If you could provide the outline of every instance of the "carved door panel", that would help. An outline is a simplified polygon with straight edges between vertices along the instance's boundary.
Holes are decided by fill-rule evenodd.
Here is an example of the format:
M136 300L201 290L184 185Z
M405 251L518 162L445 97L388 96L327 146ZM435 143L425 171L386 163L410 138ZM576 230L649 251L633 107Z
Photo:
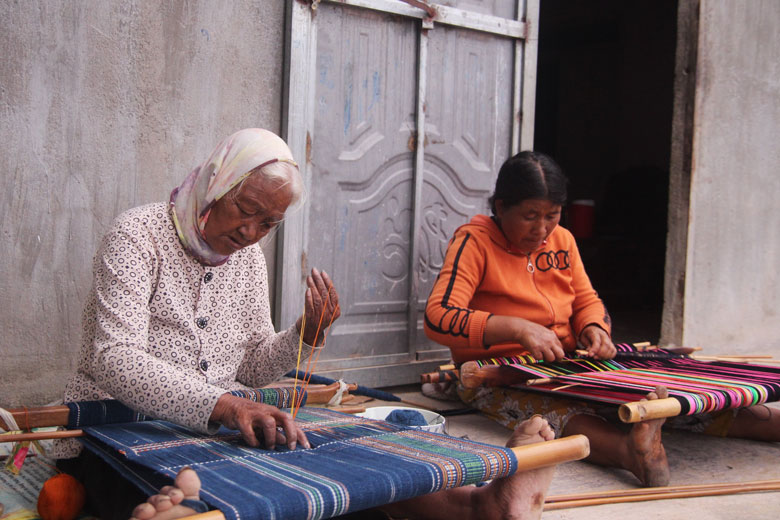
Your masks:
M303 3L293 8L290 91L287 138L297 157L307 157L303 169L308 189L306 205L285 222L278 280L282 280L281 324L289 323L302 309L300 277L313 266L326 270L338 285L342 315L331 331L316 371L373 385L401 384L418 380L421 372L449 359L449 350L428 340L422 331L422 315L427 297L440 268L449 238L457 227L486 209L498 167L522 142L530 142L529 124L521 125L518 116L534 89L521 89L522 66L527 66L528 50L523 44L527 23L487 14L518 4L516 0L462 2L479 11L466 13L453 2L438 6L432 23L425 12L398 1L345 0L318 3L315 16ZM307 58L307 68L296 66L296 47L300 59Z

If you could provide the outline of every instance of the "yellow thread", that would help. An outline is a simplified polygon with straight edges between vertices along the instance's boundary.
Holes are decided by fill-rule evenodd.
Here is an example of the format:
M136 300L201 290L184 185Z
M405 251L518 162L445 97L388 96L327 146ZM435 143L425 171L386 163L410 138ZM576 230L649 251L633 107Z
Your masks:
M297 387L300 363L301 359L302 348L304 331L305 331L305 296L304 298L304 309L302 315L301 326L301 330L299 334L299 345L294 384L294 388L291 407L292 415L294 419L297 411L296 406Z

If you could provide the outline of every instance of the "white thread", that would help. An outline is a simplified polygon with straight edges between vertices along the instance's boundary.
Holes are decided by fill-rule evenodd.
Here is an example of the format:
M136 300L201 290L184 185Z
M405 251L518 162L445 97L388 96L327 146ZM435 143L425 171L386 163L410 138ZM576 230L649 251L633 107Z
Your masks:
M341 404L343 394L348 390L348 385L342 380L338 380L339 387L334 395L327 404L327 406L336 406Z
M4 420L5 424L9 429L5 431L21 431L12 414L3 408L0 408L0 417Z

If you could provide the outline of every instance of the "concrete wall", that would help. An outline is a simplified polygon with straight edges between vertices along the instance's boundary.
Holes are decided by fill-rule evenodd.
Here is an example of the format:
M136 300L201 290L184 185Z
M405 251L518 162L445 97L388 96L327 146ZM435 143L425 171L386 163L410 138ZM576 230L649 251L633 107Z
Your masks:
M98 240L116 214L135 205L167 199L169 193L193 167L200 163L222 137L242 127L257 126L280 131L285 0L178 1L168 2L133 1L7 0L0 3L0 139L2 146L0 205L3 252L0 256L0 407L41 404L59 397L67 377L74 371L80 340L80 313L91 279L91 259Z
M707 352L780 352L780 214L780 59L780 3L775 0L703 0L701 4L693 142L693 159L684 300L682 344L706 346Z

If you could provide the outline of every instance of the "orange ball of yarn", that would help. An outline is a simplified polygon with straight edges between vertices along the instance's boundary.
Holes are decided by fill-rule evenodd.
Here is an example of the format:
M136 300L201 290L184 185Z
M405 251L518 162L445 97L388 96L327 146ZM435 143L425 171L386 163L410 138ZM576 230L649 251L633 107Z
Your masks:
M38 513L43 520L74 520L85 504L86 496L84 485L69 474L61 473L52 477L45 482L39 495L37 505Z

